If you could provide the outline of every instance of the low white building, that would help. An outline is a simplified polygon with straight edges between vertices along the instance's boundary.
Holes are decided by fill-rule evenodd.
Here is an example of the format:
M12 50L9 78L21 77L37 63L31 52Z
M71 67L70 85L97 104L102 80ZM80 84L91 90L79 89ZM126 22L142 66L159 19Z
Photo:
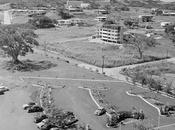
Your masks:
M100 17L96 17L95 20L99 22L105 22L107 18L107 16L98 16Z
M66 26L80 24L86 22L82 19L76 18L71 18L73 19L69 19L63 20L65 19L57 20L58 24L58 25L62 26Z

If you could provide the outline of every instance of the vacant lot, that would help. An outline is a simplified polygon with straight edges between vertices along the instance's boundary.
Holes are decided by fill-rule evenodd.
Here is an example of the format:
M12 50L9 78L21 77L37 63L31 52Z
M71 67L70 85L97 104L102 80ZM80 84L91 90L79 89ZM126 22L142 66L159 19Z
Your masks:
M66 56L94 65L101 67L103 63L102 55L103 57L104 55L104 67L112 67L126 65L144 62L153 60L157 60L161 58L169 56L171 57L171 52L167 53L167 50L161 51L160 50L160 49L163 50L164 45L162 44L154 48L149 49L151 50L146 50L144 54L146 56L142 59L138 59L138 53L135 51L128 48L124 48L120 49L119 47L113 45L96 43L94 42L89 42L86 40L82 40L78 41L74 41L62 43L52 44L48 45L48 48L52 50L56 51ZM168 49L172 49L170 47L170 45Z

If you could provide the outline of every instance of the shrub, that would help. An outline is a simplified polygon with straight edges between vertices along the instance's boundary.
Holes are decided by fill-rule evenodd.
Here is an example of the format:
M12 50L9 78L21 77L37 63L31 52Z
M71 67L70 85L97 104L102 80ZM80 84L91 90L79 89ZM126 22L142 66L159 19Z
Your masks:
M38 28L50 28L55 27L53 20L52 20L49 18L45 16L36 16L38 17L34 17L34 18L29 20L28 23L29 23Z

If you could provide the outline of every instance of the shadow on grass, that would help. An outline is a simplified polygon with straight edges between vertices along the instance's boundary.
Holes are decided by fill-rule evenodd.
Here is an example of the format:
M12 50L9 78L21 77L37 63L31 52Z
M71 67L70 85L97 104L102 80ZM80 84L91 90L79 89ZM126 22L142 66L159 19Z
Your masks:
M26 61L21 61L21 63L17 64L15 64L11 61L6 62L3 66L4 69L8 70L13 72L18 71L24 72L29 71L37 71L46 70L57 66L57 64L55 64L49 61L39 61L25 60Z

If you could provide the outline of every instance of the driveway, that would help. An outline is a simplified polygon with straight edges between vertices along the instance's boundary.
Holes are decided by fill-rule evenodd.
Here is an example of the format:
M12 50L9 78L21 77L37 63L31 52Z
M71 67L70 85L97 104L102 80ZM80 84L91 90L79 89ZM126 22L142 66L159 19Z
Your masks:
M90 125L92 129L97 130L105 130L107 129L105 125L106 120L106 116L98 117L93 114L94 112L97 108L96 104L93 102L89 95L88 91L80 89L73 87L68 87L57 90L58 89L53 92L54 99L56 99L55 102L55 103L58 108L62 108L65 110L69 110L74 112L76 116L80 119L80 122L85 123Z

